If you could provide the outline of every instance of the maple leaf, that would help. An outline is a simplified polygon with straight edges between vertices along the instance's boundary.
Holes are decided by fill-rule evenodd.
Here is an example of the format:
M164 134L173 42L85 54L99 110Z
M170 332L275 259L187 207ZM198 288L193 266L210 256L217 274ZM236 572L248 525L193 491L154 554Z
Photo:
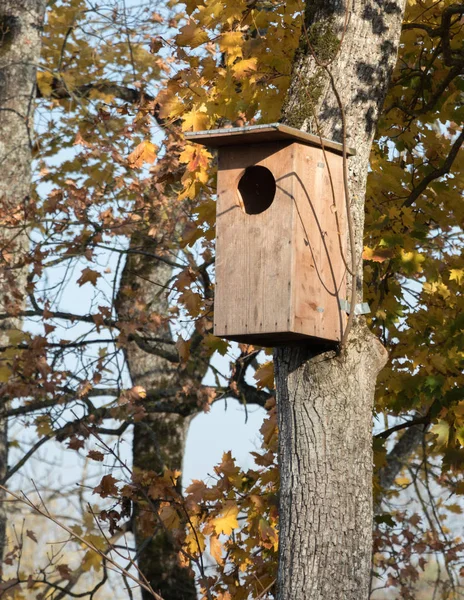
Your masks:
M203 30L192 20L180 29L180 33L176 37L176 42L179 47L188 46L191 48L195 48L203 44L208 41L208 34Z
M266 519L260 517L258 526L263 546L270 549L271 548L276 552L278 548L278 537L277 532L274 527L272 527Z
M180 154L179 159L180 162L187 164L187 170L191 172L195 171L198 169L203 169L205 170L209 167L212 156L206 149L196 144L197 145L187 145L182 153Z
M448 423L441 419L430 429L431 434L435 435L435 446L439 449L446 447L448 444L450 432L450 427Z
M144 163L153 164L156 160L158 148L154 144L146 140L137 145L133 152L128 155L127 160L129 164L133 168L138 168L142 167Z
M404 270L406 274L411 275L422 272L423 269L422 264L426 259L426 257L417 251L406 252L402 248L400 252L402 265Z
M260 366L256 371L253 377L257 381L257 385L258 389L268 388L269 389L274 389L274 365L273 361L268 361Z
M239 507L234 503L228 503L221 512L220 515L212 520L213 525L215 530L217 534L221 534L230 535L234 529L238 528L239 526L237 519L237 516L239 512Z
M101 452L93 450L90 450L87 456L91 459L96 461L101 462L104 460L104 454Z
M274 414L273 416L265 419L260 429L260 433L262 434L263 438L263 442L264 446L273 449L277 442L278 437L277 432L277 425L276 420Z
M47 415L41 415L36 418L35 421L36 428L38 435L43 436L47 436L52 434L53 430L51 424L51 418Z
M38 541L34 532L35 531L27 530L26 533L27 537L28 537L36 543L38 543Z
M375 250L367 247L365 247L363 252L362 257L365 260L382 263L383 262L394 256L395 252L393 248L379 248Z
M233 62L237 58L242 56L243 51L242 47L244 42L243 34L239 31L233 31L229 32L226 32L221 35L219 41L219 47L222 52L226 52L230 61Z
M229 347L229 342L217 337L212 334L209 334L204 337L202 342L204 346L208 348L211 353L217 351L221 356L225 356L227 354Z
M56 566L56 568L62 578L71 581L73 578L72 572L68 564L61 564Z
M41 93L43 97L48 97L52 95L53 90L52 86L54 78L53 74L49 71L37 71L37 84Z
M450 281L454 281L453 280L457 281L458 285L461 285L464 279L464 269L451 269L450 272L450 278L449 276Z
M84 440L81 439L75 435L72 435L69 442L68 441L67 448L75 450L79 450L83 448L85 444Z
M193 130L194 131L200 131L208 129L210 121L210 118L204 111L195 109L188 112L184 113L183 117L182 130L185 131Z
M185 539L184 543L188 550L192 554L200 554L206 550L205 536L199 529L200 518L196 516L192 516L189 521L188 528L188 533Z
M99 494L103 498L110 496L116 496L118 493L118 489L116 486L119 480L115 479L111 474L103 476L99 485L93 489L93 493Z
M190 354L190 349L191 341L189 340L185 340L180 336L179 335L176 345L179 355L181 361L185 363L189 358Z
M201 501L207 488L206 484L202 481L198 480L193 480L189 487L186 488L186 493L192 496L192 498L198 502Z
M232 66L232 70L234 74L237 79L241 80L247 77L249 77L252 72L257 70L257 57L241 60L237 62Z
M222 545L218 537L214 535L211 535L210 540L210 554L219 565L223 564L222 549Z
M445 508L449 511L455 514L462 514L463 510L461 506L458 504L455 503L451 504L445 505Z
M83 269L81 273L81 277L77 280L78 286L82 286L89 281L95 288L98 278L102 276L100 273L94 270L87 267L87 268Z
M203 300L202 296L198 293L190 290L185 290L179 297L179 301L183 303L187 309L191 317L195 318L199 316L203 304Z
M103 557L98 553L93 550L89 549L85 554L81 564L82 571L87 572L92 569L99 573L102 567Z
M180 518L178 514L176 509L171 505L166 505L161 508L159 512L159 516L164 525L169 529L178 529L181 524Z

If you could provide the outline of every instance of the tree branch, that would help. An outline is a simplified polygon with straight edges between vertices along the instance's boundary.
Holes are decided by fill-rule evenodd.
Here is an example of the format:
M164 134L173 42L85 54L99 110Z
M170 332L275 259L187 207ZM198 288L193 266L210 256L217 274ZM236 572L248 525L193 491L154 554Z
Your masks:
M403 206L407 207L411 206L424 191L431 182L443 176L449 172L455 160L464 141L464 128L452 146L449 154L441 167L433 171L426 176L422 180L413 190L404 202Z
M55 77L51 83L52 91L51 98L60 100L64 99L68 99L72 97L87 98L92 91L96 91L105 94L111 95L125 102L132 104L138 104L144 101L149 102L154 102L156 98L142 90L121 85L109 82L92 83L79 86L73 89L71 94L60 79ZM165 120L160 117L160 111L161 107L158 103L154 103L153 110L153 115L158 124L163 127ZM45 98L42 94L39 87L37 85L37 99Z

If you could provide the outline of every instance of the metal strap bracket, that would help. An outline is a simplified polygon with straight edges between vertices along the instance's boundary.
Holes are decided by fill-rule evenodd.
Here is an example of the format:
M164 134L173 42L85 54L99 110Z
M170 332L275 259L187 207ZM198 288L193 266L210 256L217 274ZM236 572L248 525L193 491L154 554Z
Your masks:
M355 305L355 309L354 314L357 315L370 314L370 309L369 305L366 301ZM341 309L349 314L351 310L351 304L346 300L340 298L339 303Z

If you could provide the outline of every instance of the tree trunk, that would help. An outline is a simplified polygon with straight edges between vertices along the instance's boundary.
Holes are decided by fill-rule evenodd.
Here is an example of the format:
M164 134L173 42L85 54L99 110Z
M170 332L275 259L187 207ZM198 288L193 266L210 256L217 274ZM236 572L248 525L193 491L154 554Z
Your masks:
M386 362L386 352L360 319L354 319L347 344L339 351L321 352L311 347L286 347L275 350L276 380L279 414L281 482L280 515L280 550L278 580L278 600L326 600L330 599L367 600L369 592L373 509L372 504L372 413L376 376ZM405 1L401 0L382 2L356 0L348 5L338 0L316 0L307 3L303 36L283 114L285 123L343 143L343 115L346 123L346 145L355 148L356 155L348 159L349 202L354 227L353 242L355 249L347 259L348 265L355 254L357 303L362 300L362 259L365 191L370 151L378 117L396 59ZM352 287L352 277L347 273L348 288Z
M0 160L1 167L0 188L0 284L2 292L0 299L0 312L9 312L13 314L24 307L26 300L25 293L27 273L27 265L24 260L28 249L28 237L21 220L27 209L31 184L31 152L34 124L36 68L40 58L41 41L40 37L45 11L45 0L2 0L0 7ZM11 317L0 322L0 346L8 345L21 328L21 320ZM0 421L0 480L4 479L8 466L7 423L5 419ZM6 541L5 535L6 513L3 492L0 496L0 560L4 553ZM8 380L8 361L0 356L1 384ZM6 402L5 395L2 402Z
M190 569L179 566L177 550L168 536L157 528L151 532L147 531L147 524L140 509L136 507L133 527L138 557L138 566L154 590L166 600L195 600L197 596L194 581ZM181 470L190 418L174 414L150 414L141 422L135 424L133 434L133 466L135 470L162 472L166 468L173 470ZM130 254L124 269L118 300L118 317L130 318L137 302L141 310L167 316L168 305L166 288L172 275L172 267L160 261L149 259L142 255ZM133 385L141 386L148 390L159 390L170 387L181 388L178 365L154 353L148 353L133 342L127 346L126 358ZM158 253L156 241L141 237L132 239L132 246L154 255ZM171 340L170 329L166 325L157 331L156 336ZM153 600L148 592L142 591L143 600ZM173 346L169 345L164 350L172 353Z

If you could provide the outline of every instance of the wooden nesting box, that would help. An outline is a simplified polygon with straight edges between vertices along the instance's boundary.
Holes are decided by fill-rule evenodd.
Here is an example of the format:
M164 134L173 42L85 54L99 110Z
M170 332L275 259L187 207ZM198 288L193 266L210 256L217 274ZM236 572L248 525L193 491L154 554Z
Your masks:
M346 258L346 213L343 182L342 145L324 140L325 155L319 138L281 124L268 125L189 133L187 137L191 141L218 148L217 234L216 249L216 285L214 311L214 333L218 336L245 343L272 346L301 341L340 342L347 316L340 308L340 300L345 300Z

